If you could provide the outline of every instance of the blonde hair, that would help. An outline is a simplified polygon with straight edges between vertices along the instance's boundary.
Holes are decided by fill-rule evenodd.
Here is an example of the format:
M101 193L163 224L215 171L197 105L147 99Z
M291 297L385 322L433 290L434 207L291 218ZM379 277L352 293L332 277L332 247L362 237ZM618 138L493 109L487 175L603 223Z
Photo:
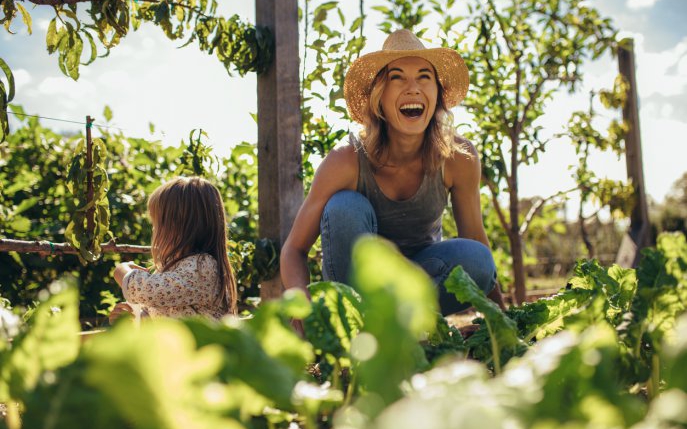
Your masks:
M228 313L236 314L237 289L235 278L227 255L227 229L224 206L218 189L208 181L199 177L180 178L172 180L157 188L149 197L148 208L153 227L151 252L156 269L162 272L169 269L182 259L192 255L206 253L214 257L218 265L219 276L221 284L218 302Z
M437 78L437 102L434 114L425 131L424 140L421 148L424 171L433 172L438 170L446 159L456 152L472 157L461 136L457 136L453 128L453 114L446 108L445 91ZM369 99L365 115L364 128L360 134L361 140L368 157L377 166L381 166L383 158L389 146L387 131L387 124L382 110L381 99L388 80L388 66L385 66L377 75L372 82Z

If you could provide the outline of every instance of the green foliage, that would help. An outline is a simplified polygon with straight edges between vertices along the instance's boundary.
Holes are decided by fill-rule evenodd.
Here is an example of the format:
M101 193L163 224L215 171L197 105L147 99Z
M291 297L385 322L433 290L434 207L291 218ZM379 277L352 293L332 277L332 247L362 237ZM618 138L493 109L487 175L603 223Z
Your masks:
M73 279L65 278L51 284L50 289L54 295L44 291L43 301L33 313L26 324L9 344L4 338L0 354L0 403L9 403L13 401L23 401L27 392L33 390L37 384L42 373L46 371L52 371L73 361L78 353L79 341L77 334L80 328L78 322L78 290Z
M400 28L411 30L420 24L425 16L430 12L423 9L423 0L389 0L390 7L384 6L373 6L374 9L382 13L384 19L379 23L379 29L388 34L399 28L393 28L393 23L397 24ZM417 36L421 38L426 29L416 32Z
M619 327L620 337L627 351L626 359L631 369L628 376L632 382L645 381L650 375L653 381L652 394L657 392L658 384L657 375L651 371L658 371L660 364L653 359L661 353L662 344L674 330L677 317L687 309L687 244L683 235L678 233L659 235L656 248L643 250L642 257L637 272L637 285L636 298L632 302L629 313L625 315L625 322Z
M9 127L7 115L7 109L10 101L13 99L15 90L14 77L9 67L4 60L0 57L0 66L7 80L7 87L1 79L0 81L0 141L3 141L9 133Z
M384 406L401 397L400 383L419 369L424 369L428 365L418 343L420 336L427 332L432 333L436 326L437 299L436 292L429 278L422 269L410 263L389 243L380 238L368 237L359 240L354 247L352 263L353 269L353 286L361 294L364 329L353 341L351 353L357 364L359 374L368 399L367 404L360 411L373 418ZM389 362L395 363L390 367Z
M350 121L343 99L343 82L350 63L358 57L365 43L363 32L364 15L363 1L359 0L360 4L359 13L349 22L338 1L321 1L305 0L301 12L303 23L303 58L301 62L301 104L303 156L303 169L302 176L305 182L305 191L307 192L314 173L313 158L322 158L338 143L342 141L348 133L348 129L332 125ZM323 110L329 112L326 116L315 113Z
M503 356L520 354L524 346L518 335L515 323L503 313L499 307L492 301L488 299L462 267L458 265L449 275L444 284L448 291L454 293L459 302L472 304L476 310L484 315L484 324L487 330L491 347L491 355L496 373L501 373L501 361ZM468 341L468 346L481 336L478 335ZM488 355L482 357L488 361Z
M324 282L311 285L312 303L300 290L260 306L251 318L214 321L202 319L145 321L139 329L127 319L79 345L76 288L52 285L53 295L40 304L24 326L0 308L0 334L13 326L12 343L3 337L0 348L0 401L9 405L0 427L109 428L206 428L325 427L374 428L511 427L515 428L594 427L630 428L679 427L685 422L684 407L687 390L684 374L686 315L664 299L652 299L647 319L662 335L647 334L662 346L647 348L651 362L661 362L660 387L647 398L634 394L643 387L628 379L628 339L622 326L643 301L642 289L670 289L677 295L685 294L687 243L681 235L660 237L658 248L647 251L638 274L616 267L606 269L591 261L581 263L567 289L551 299L528 304L503 314L493 310L471 280L459 270L453 273L453 289L465 299L472 299L492 328L479 330L466 342L438 316L430 279L379 238L360 241L354 252L354 276L358 293L346 285ZM487 357L479 357L473 338L486 334L486 341L525 345L521 338L536 343L503 366L501 373L491 376ZM314 383L306 368L323 355L341 363L341 374L333 372ZM417 342L454 347L430 370ZM305 319L306 341L290 330L289 319ZM345 393L333 383L345 372L350 378ZM454 352L462 350L478 359L465 360Z
M535 374L535 384L539 391L538 400L524 414L527 421L526 427L559 427L564 424L571 425L575 423L589 427L627 427L641 419L643 415L643 404L639 399L624 392L617 378L618 371L617 360L619 354L618 339L613 329L607 325L601 324L588 326L582 333L576 335L569 331L563 332L539 344L520 361L514 363L508 370L514 373L521 371L530 371ZM547 359L544 363L541 358L547 355Z

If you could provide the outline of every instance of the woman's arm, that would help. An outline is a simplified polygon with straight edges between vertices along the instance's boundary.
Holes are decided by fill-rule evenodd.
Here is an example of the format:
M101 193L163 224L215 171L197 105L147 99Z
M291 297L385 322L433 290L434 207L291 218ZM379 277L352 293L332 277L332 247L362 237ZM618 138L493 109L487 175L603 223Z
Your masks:
M468 140L462 142L468 150L468 154L456 153L446 161L444 177L445 183L450 191L453 213L457 228L460 237L478 241L490 248L490 244L483 223L481 209L480 193L481 167L478 153L474 146ZM498 283L487 296L498 304L503 311L506 307Z
M480 193L481 168L479 156L474 146L468 141L462 142L468 150L468 154L456 153L445 162L444 180L450 192L453 214L460 237L476 240L490 247L486 232L483 223L481 210Z
M355 190L357 185L358 165L357 154L351 145L346 146L332 150L325 158L317 170L310 191L298 213L288 237L281 250L280 263L280 268L282 283L286 289L297 287L305 290L310 281L309 272L307 266L307 254L320 233L320 220L324 207L333 194L341 190Z

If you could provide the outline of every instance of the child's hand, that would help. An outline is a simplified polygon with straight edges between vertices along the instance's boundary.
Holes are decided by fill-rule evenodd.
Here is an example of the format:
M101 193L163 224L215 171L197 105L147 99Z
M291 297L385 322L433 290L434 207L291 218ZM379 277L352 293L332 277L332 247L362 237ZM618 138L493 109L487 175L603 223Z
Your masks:
M114 324L115 320L127 314L133 316L133 308L126 302L120 302L115 305L109 316L109 321L110 325Z
M140 266L133 262L127 262L129 263L125 263L129 268L134 269L140 270L144 271L149 272L149 269L144 267Z
M130 271L135 270L140 270L148 272L149 270L136 264L132 262L124 262L126 263L121 263L116 266L113 274L115 281L121 288L123 279Z

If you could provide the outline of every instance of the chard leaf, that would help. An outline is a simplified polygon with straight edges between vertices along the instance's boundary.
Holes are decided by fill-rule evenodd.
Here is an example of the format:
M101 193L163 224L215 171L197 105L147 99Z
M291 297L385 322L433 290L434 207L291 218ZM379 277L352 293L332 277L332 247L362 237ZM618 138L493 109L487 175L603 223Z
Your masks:
M0 356L0 402L9 402L10 398L14 400L23 400L26 395L35 388L41 374L47 371L53 371L74 361L78 353L80 326L78 320L79 295L75 280L67 278L53 283L50 287L56 293L38 306L27 322L26 330L14 338L11 348L4 350Z
M418 342L420 338L434 331L438 306L436 291L431 280L423 270L410 262L390 243L378 237L363 237L354 245L352 262L354 287L362 297L362 314L365 328L352 342L351 355L358 363L359 380L364 390L360 404L367 403L362 412L369 417L375 417L383 408L401 397L400 384L418 370L427 368L428 364Z
M474 306L476 310L484 315L484 323L487 328L491 346L495 370L498 374L501 369L502 352L507 351L516 354L526 346L519 337L515 322L503 313L496 303L487 298L471 277L464 271L462 267L458 266L450 274L444 284L448 291L454 293L457 299L464 303L468 302Z

